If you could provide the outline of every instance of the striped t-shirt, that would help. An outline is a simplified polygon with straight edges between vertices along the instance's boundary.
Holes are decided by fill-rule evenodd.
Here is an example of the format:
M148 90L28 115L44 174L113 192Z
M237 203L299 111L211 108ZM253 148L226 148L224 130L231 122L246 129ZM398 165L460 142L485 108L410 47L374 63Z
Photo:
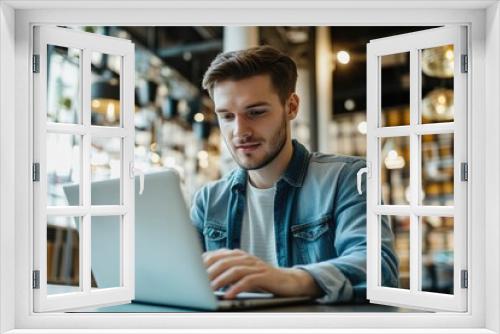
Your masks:
M244 212L241 230L241 249L260 258L266 262L274 266L278 266L277 261L274 225L274 199L276 191L276 186L264 189L256 188L248 181L246 195L246 206Z

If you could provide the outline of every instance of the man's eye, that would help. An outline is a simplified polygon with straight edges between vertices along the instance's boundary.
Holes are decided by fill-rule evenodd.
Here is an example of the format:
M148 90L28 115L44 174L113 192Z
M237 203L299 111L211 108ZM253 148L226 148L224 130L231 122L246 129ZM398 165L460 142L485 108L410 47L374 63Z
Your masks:
M249 110L249 115L254 117L257 116L261 115L261 114L265 113L265 110L251 110L250 112Z
M233 117L233 115L225 113L225 114L220 115L220 118L223 120L228 121L226 120L231 120Z

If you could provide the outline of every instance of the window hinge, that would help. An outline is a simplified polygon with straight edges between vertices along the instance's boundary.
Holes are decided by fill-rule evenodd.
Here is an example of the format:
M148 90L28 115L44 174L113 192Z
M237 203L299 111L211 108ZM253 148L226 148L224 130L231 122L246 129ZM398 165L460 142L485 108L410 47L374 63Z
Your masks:
M32 178L34 182L36 182L40 181L40 164L38 163L33 163L32 170Z
M38 55L33 55L33 73L39 73L40 69L40 56Z
M40 289L40 271L38 270L34 270L33 273L33 286L32 284L33 289Z
M461 181L468 181L468 163L464 162L462 163L461 164Z
M468 271L466 270L462 270L461 273L461 288L465 288L464 289L468 288Z
M466 55L461 55L461 72L463 73L467 73L468 71L468 56Z

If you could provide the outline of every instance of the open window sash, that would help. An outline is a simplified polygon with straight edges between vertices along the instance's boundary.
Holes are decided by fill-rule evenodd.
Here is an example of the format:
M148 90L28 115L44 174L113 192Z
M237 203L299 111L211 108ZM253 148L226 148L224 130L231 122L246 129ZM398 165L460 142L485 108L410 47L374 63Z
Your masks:
M134 297L134 185L132 171L134 139L134 45L128 40L58 27L38 26L34 28L33 42L34 146L33 166L34 170L34 217L33 304L35 312L60 311L130 302ZM112 205L93 205L91 197L91 186L93 178L93 153L95 142L114 142L119 152L115 168L121 176L117 202ZM93 100L93 84L96 68L100 71L109 69L109 64L97 67L91 59L95 54L116 59L114 71L119 73L119 79L112 78L119 87L119 94L112 97L103 113L106 118L115 120L114 126L95 126L91 111L95 106ZM106 259L111 254L99 254L94 245L100 237L95 233L102 227L100 217L116 216L116 284L111 286L101 286L99 277L95 277L93 261L100 257ZM48 174L49 170L69 169L68 183L77 178L76 204L65 198L58 174ZM57 229L55 245L48 245L48 232ZM54 277L60 277L63 270L72 278L59 283ZM56 190L59 202L55 204L51 197ZM76 111L73 117L66 117L70 110ZM74 165L68 166L68 159L74 161ZM70 85L74 94L67 94ZM70 253L61 253L65 246ZM65 222L62 227L53 222ZM72 87L68 81L75 82Z
M467 244L467 180L466 175L467 161L467 71L468 63L466 39L466 27L450 26L372 40L367 45L367 162L369 167L367 182L367 298L374 303L436 311L467 311ZM382 86L388 82L382 80L382 72L402 58L409 59L409 118L390 124L383 94L389 88ZM432 151L426 152L428 138L435 138L451 140L451 159L438 159L437 166L445 160L449 163L451 195L446 201L431 203L430 190L424 189L423 184L430 178L427 164L431 162ZM387 238L387 228L383 229L382 217L392 223L399 218L407 233L408 239L397 244L399 284L395 286L384 281L384 271L389 268L382 265L388 255L382 251L383 233ZM387 173L399 173L406 161L409 174L409 182L397 200L384 200L384 187L395 187L395 181L387 178ZM447 76L448 90L452 89L451 104L445 91L429 104L429 92L424 91L424 80L435 81L433 70L440 80ZM440 240L427 240L424 232L434 228L433 236L438 235L442 220L453 224L444 236L448 245L437 251L432 250ZM399 270L407 265L406 288L401 286L402 278ZM439 285L439 276L448 275L447 286ZM439 113L449 113L451 107L451 119L439 119ZM408 143L403 150L393 145L400 142ZM448 68L435 68L448 61ZM429 266L428 260L443 262ZM431 267L435 268L432 276L426 271Z

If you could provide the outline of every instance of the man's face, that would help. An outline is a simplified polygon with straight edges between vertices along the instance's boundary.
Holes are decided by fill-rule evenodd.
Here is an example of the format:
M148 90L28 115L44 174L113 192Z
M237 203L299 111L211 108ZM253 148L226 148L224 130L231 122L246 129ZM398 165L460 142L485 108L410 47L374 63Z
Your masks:
M288 138L287 129L289 119L286 108L282 104L278 95L273 86L269 75L258 75L237 81L227 80L217 83L213 90L213 98L215 106L215 111L218 117L222 135L234 159L240 167L249 170L259 169L267 165L280 153Z

